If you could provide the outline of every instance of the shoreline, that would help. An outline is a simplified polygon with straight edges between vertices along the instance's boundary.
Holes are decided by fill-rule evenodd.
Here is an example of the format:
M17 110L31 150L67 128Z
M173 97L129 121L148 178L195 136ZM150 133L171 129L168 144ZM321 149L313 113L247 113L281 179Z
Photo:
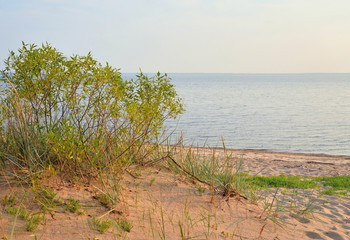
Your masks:
M296 152L281 151L264 149L259 149L241 148L243 149L237 148L226 148L227 151L236 151L245 153L246 152L252 152L272 154L280 154L293 155L308 156L323 157L342 158L349 159L350 161L350 155L336 154L316 153ZM191 148L208 149L213 149L213 147L193 147ZM215 147L215 149L224 150L224 147ZM172 145L175 146L177 145Z
M226 153L234 160L242 160L242 171L251 175L274 176L278 175L297 176L350 176L350 156L338 155L316 154L281 152L277 152L265 150L247 149L226 149ZM203 147L192 147L192 153L206 157L210 157L213 153L213 148ZM221 159L224 155L225 149L222 147L215 147L215 155ZM184 148L188 150L189 146Z

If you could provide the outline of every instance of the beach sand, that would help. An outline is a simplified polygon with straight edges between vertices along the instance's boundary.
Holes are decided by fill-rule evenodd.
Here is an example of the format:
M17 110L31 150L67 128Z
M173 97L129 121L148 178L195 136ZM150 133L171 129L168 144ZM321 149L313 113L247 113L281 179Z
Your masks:
M291 190L284 190L284 194L278 194L279 198L283 198L284 206L273 214L268 215L264 214L264 204L271 203L274 191L261 196L262 201L255 202L235 197L228 199L216 194L213 202L211 202L211 191L207 188L202 195L199 191L199 185L194 183L190 180L158 168L153 167L140 170L136 168L134 171L140 171L140 176L135 178L128 174L123 178L121 201L116 212L109 214L117 218L124 218L133 223L133 229L128 233L114 227L102 235L91 229L88 223L95 216L103 216L108 210L99 204L95 198L92 188L88 186L78 186L58 185L54 186L62 200L66 200L70 197L80 200L85 209L85 214L81 216L71 213L63 213L62 209L58 206L52 217L48 214L46 223L39 226L35 233L39 239L181 239L181 235L186 239L333 239L350 239L350 195L340 197L335 195L321 196L314 190L299 190L297 195ZM284 174L291 176L297 175L306 176L350 176L350 157L309 154L283 153L253 150L227 150L234 160L243 157L243 171L248 173L268 176ZM34 239L31 233L25 232L25 221L18 219L15 228L15 239ZM12 229L14 217L6 213L1 207L1 223L8 237ZM312 208L312 211L304 217L282 209L295 207L297 202L299 211ZM0 176L0 198L4 197L10 190L3 176ZM212 155L212 149L205 148L191 149L203 155ZM224 149L216 149L217 156L223 156ZM272 213L277 209L271 206ZM11 186L19 190L19 186Z
M286 152L276 152L261 150L238 149L236 150L228 149L226 153L237 159L242 158L243 162L243 171L252 175L271 176L281 175L283 174L289 176L350 176L350 156L331 155L319 154L290 153ZM212 155L212 149L204 148L200 148L202 152L208 156ZM216 154L220 156L224 155L224 149L216 149ZM195 152L196 148L194 148Z

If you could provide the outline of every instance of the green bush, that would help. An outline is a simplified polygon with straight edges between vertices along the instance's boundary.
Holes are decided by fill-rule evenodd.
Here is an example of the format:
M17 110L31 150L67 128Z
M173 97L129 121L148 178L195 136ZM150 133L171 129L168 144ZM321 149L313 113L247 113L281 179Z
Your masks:
M66 57L49 44L44 44L40 47L23 43L17 54L13 50L5 62L5 67L2 71L0 102L0 157L3 162L9 161L17 167L29 169L32 173L37 172L48 166L54 166L62 173L70 175L91 176L105 169L121 170L126 164L143 161L143 153L150 148L161 131L165 120L169 118L176 118L183 110L183 105L167 75L157 74L151 78L141 72L134 81L122 80L120 71L107 64L103 65L95 60L89 52L86 56L74 55L70 57Z

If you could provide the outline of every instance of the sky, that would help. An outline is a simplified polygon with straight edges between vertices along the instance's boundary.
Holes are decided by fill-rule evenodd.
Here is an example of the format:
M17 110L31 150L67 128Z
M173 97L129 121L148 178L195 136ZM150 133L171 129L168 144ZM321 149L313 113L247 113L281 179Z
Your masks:
M138 72L140 68L144 72L195 73L350 73L350 0L344 0L0 0L0 67L3 68L3 60L9 56L9 50L15 50L22 46L20 42L40 44L47 41L67 56L74 54L85 55L91 51L93 56L102 63L107 62L124 73Z

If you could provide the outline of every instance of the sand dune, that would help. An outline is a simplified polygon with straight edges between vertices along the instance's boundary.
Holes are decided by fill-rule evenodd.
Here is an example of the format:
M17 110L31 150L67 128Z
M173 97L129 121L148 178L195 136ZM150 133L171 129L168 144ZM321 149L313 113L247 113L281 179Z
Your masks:
M340 197L335 195L329 195L321 196L317 190L298 190L297 194L292 190L288 189L280 190L278 197L284 205L279 206L274 205L269 209L264 211L264 204L270 204L275 191L261 193L259 202L253 202L249 200L233 198L227 199L217 194L211 204L211 193L208 188L202 195L199 191L199 185L194 185L190 180L157 168L147 168L142 170L140 176L135 178L128 174L123 178L122 200L116 213L111 213L111 217L124 218L133 223L133 227L129 234L115 227L102 235L90 228L88 222L95 216L103 216L108 210L100 205L93 196L92 187L84 186L54 186L63 201L71 197L79 199L86 209L85 214L81 216L71 213L63 213L63 209L57 208L52 217L48 214L46 224L41 224L34 234L40 239L160 239L181 239L181 234L186 239L285 239L289 240L300 239L350 239L350 195ZM228 150L234 159L243 157L243 171L251 174L266 175L289 175L336 176L340 175L349 176L350 172L350 157L344 156L332 156L312 154L278 153L274 152L251 150ZM23 220L17 219L14 239L33 239L32 234L25 231L25 224ZM8 237L13 225L14 217L5 212L1 207L2 217L1 222ZM3 176L0 176L0 198L4 197L10 190ZM212 154L212 150L201 148L192 150L206 156ZM224 153L224 149L217 149L216 154L221 157ZM305 211L305 215L295 214L301 211ZM22 190L17 186L11 186L15 189ZM270 215L265 213L271 211Z

